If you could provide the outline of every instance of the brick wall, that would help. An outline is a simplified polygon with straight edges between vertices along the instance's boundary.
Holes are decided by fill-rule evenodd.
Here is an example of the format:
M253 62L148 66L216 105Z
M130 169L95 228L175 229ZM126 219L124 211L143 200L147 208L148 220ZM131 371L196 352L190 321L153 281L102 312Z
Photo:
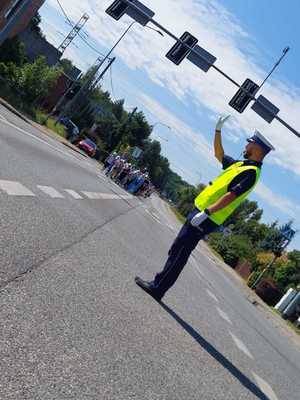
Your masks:
M32 0L30 4L26 9L26 11L19 19L15 25L11 32L10 37L12 37L18 34L24 30L28 25L31 19L36 13L46 0ZM14 0L0 0L1 3L0 8L0 31L6 25L7 21L4 16L10 5L14 3ZM20 3L20 7L21 5L23 3Z

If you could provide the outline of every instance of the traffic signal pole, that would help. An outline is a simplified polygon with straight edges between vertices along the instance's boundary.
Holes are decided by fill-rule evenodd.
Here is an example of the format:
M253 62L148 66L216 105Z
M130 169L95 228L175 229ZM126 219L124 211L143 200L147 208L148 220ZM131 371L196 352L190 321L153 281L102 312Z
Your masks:
M116 18L111 13L111 9L108 13L114 18L118 20L121 16L127 12L127 9L130 11L134 11L137 15L132 16L130 12L127 14L136 20L129 26L131 27L135 22L139 22L145 27L147 23L151 23L178 43L185 47L188 51L196 56L199 56L195 48L190 46L159 23L153 18L154 14L151 10L144 10L147 8L140 2L138 0L136 3L131 0L122 0L112 3L123 3L127 5L127 8L123 13ZM269 123L274 119L275 119L297 136L300 138L300 133L297 131L276 114L270 113L269 109L265 107L265 102L259 102L255 96L256 92L254 94L250 92L219 68L215 66L211 61L208 65L219 73L237 87L238 87L241 92L248 96L249 99L254 101L257 106L254 111ZM277 67L290 48L285 48L281 57L259 87L258 90L261 88ZM141 22L138 20L137 16L141 17L145 20ZM267 118L265 117L265 113L269 114ZM279 110L271 104L276 109L278 114ZM268 100L264 98L261 100ZM142 7L146 8L142 9Z

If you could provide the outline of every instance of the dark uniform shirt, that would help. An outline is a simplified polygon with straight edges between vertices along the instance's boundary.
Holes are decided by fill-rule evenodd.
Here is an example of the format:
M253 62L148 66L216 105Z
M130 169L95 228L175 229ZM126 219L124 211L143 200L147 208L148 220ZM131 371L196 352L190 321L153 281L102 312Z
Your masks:
M231 181L228 187L228 192L232 192L239 196L251 189L254 185L256 181L256 173L254 169L250 169L242 172ZM225 155L222 161L223 169L226 169L233 164L239 161L232 158L232 157ZM244 166L253 165L261 168L263 162L258 162L250 160L244 160L243 163Z

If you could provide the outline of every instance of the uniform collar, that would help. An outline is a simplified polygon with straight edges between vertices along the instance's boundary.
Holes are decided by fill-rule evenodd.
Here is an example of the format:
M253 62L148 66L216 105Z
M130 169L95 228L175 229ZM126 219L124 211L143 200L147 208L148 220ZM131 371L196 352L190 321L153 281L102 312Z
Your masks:
M259 168L261 168L263 164L264 163L252 160L248 160L246 159L244 160L243 161L243 165L247 166L251 165L255 166Z

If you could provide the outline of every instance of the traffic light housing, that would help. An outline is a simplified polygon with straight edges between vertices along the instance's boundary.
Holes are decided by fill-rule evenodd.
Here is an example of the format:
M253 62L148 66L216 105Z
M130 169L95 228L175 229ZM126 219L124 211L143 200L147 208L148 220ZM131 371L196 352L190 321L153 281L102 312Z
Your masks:
M106 13L116 20L118 20L125 14L129 7L129 5L124 1L120 0L116 0L107 8Z
M229 103L230 106L240 113L242 113L246 108L253 98L257 92L259 88L259 87L256 83L249 79L246 79L242 85L241 87L245 90L239 89L237 92L234 96Z
M132 18L137 22L144 26L152 19L155 13L139 1L137 0L126 0L128 1L120 0L116 0L107 8L106 13L116 20L118 20L125 14Z
M196 38L188 32L186 32L180 37L180 41L177 41L175 44L169 51L166 55L167 58L175 64L178 65L182 62L185 57L191 52L191 48L194 48L198 41L198 39Z

